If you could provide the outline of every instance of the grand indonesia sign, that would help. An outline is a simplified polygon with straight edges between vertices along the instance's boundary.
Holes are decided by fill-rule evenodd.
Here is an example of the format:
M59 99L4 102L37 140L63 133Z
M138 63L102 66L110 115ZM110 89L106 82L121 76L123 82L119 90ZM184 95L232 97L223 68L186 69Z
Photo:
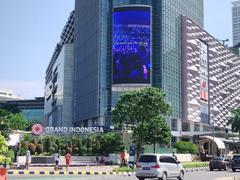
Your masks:
M70 133L103 133L104 131L103 132L103 127L46 127L45 130L46 133L67 133L65 134Z
M34 124L32 127L32 133L37 136L43 133L50 134L83 134L100 133L104 133L104 131L103 127L99 126L95 127L44 127L40 124Z

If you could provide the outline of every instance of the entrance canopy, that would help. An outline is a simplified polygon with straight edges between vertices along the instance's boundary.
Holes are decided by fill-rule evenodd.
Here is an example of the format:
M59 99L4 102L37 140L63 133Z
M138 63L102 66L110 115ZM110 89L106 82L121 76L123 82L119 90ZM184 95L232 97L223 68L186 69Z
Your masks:
M225 145L223 141L219 138L214 137L210 136L201 136L201 139L205 139L214 141L216 144L219 150L220 149L225 149Z

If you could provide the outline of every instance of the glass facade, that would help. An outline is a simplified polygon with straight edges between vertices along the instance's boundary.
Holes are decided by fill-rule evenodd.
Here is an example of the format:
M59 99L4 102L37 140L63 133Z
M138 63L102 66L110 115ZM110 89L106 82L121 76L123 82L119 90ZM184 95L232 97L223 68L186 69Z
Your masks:
M181 119L181 30L180 15L183 14L190 18L202 27L203 27L203 0L177 0L179 1L171 0L162 0L162 52L161 56L162 62L162 89L166 94L166 98L170 103L172 107L173 111L172 117L173 116Z
M25 119L30 121L34 121L43 122L44 114L44 110L43 108L41 109L21 109L21 111Z
M95 123L95 119L105 119L109 117L111 109L114 107L119 97L124 92L120 89L112 89L113 80L112 78L113 70L112 61L113 63L112 50L113 20L114 8L118 8L124 6L146 5L151 7L151 36L152 40L151 44L151 85L155 87L159 87L163 89L166 94L166 98L173 108L173 118L177 119L181 119L181 48L180 15L184 14L203 27L203 0L130 0L104 0L96 1L82 0L76 1L75 8L76 15L75 34L75 55L75 59L74 106L74 121L79 122L90 119Z

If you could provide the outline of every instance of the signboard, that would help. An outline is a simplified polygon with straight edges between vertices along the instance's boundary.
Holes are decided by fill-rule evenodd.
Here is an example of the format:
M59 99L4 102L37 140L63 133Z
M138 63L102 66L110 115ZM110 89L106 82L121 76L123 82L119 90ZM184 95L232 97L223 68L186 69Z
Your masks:
M200 66L199 70L200 76L200 97L201 103L200 101L201 107L200 106L201 115L200 113L201 122L204 123L208 123L209 120L208 113L209 115L208 110L209 92L208 88L209 84L208 77L208 48L207 44L206 44L200 40L199 40L198 44L199 46L200 56L199 54Z
M150 63L151 53L151 11L150 7L146 6L124 6L120 7L114 8L113 17L113 43L112 47L113 67L113 84L150 84L150 75L151 67Z
M201 40L199 43L200 54L199 59L200 57L200 99L207 102L208 100L208 46L204 43Z
M58 134L83 134L100 133L104 133L104 127L100 126L94 127L44 127L40 124L34 124L32 127L32 133L37 136L43 134L41 133Z

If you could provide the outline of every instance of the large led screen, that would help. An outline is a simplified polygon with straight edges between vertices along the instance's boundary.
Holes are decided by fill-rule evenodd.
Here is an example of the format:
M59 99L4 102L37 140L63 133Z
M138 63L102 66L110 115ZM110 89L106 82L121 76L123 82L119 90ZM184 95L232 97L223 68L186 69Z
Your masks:
M151 63L150 59L151 55L151 12L150 7L140 6L129 6L123 7L114 8L113 19L113 43L112 47L113 65L113 84L150 84L150 77Z

